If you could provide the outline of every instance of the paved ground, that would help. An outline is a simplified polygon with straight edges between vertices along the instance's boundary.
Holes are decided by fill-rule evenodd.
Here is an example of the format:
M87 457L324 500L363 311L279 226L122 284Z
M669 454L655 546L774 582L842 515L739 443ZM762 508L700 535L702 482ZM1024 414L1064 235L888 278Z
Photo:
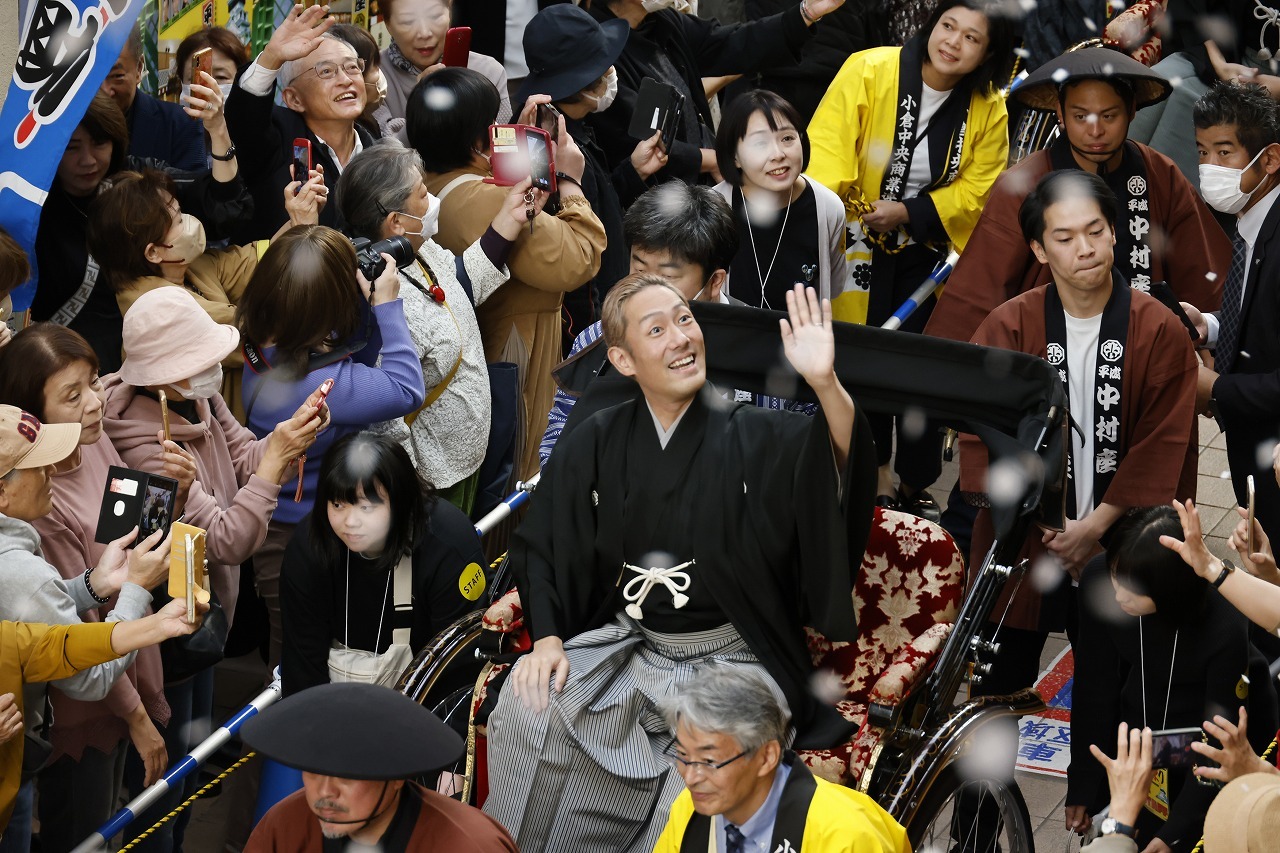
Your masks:
M1202 417L1200 421L1199 504L1205 528L1210 531L1209 544L1213 552L1226 556L1229 549L1227 539L1236 523L1235 503L1230 481L1226 476L1227 466L1223 438L1214 421ZM1079 849L1077 844L1067 848L1068 838L1062 823L1066 782L1055 778L1019 772L1018 777L1032 818L1038 850L1055 852L1064 849ZM216 853L224 848L228 825L242 822L231 815L237 810L233 801L242 793L247 774L237 770L220 796L197 803L188 833L187 848L191 853ZM253 660L242 658L221 664L218 673L218 694L225 705L221 720L259 692L266 669ZM934 491L936 496L943 500L955 482L956 464L948 464ZM1043 662L1047 665L1067 643L1064 636L1053 636L1047 646Z

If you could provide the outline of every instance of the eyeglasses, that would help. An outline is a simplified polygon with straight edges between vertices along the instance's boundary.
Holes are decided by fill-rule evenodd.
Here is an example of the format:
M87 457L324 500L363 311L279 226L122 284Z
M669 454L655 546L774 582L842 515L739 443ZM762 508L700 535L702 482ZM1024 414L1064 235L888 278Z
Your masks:
M363 81L363 74L366 64L364 60L359 59L348 60L340 64L327 61L319 62L311 68L297 76L301 77L308 73L314 72L319 80L326 81L333 79L340 70L349 78Z
M713 773L750 754L753 750L744 750L738 754L721 762L690 761L675 753L676 742L673 740L664 751L664 755L677 771L683 773L689 773L696 769L700 769L709 774Z

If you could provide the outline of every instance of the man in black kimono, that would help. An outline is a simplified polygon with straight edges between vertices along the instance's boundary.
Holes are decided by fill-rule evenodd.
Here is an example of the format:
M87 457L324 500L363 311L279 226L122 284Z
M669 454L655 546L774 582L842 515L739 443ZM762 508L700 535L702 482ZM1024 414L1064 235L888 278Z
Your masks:
M752 668L766 676L795 719L798 746L830 746L845 734L833 709L815 702L807 690L812 670L803 628L808 625L833 640L852 641L857 634L850 593L861 547L846 517L856 408L835 375L830 306L798 288L787 297L790 320L780 323L785 356L818 396L822 411L813 418L725 402L706 385L703 337L684 297L664 280L641 274L624 279L610 292L603 309L604 334L614 368L636 380L641 392L625 403L597 412L564 436L550 460L527 518L513 539L511 556L534 651L517 662L488 725L491 794L484 808L514 834L523 850L651 851L682 782L661 754L673 737L656 704L710 658Z

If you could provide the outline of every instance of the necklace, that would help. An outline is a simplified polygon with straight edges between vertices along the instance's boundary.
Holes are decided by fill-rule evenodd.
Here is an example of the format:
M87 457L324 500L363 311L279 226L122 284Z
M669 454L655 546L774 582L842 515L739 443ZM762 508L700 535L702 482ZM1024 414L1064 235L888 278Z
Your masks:
M1145 680L1145 656L1143 622L1143 617L1139 616L1140 667L1140 676L1142 684L1143 722L1143 727L1149 727L1146 699L1147 694ZM1172 686L1172 679L1176 657L1177 647L1180 630L1176 630L1174 636L1164 710L1161 727L1162 729L1167 728L1167 716Z
M750 209L745 195L739 187L739 192L743 201L743 209L747 224L753 259L761 287L761 297L760 308L771 308L765 294L767 280L770 276L780 250L784 237L792 201L789 197L784 213L784 217L777 244L769 265L763 276L761 272L760 263L754 239L753 227L751 222Z

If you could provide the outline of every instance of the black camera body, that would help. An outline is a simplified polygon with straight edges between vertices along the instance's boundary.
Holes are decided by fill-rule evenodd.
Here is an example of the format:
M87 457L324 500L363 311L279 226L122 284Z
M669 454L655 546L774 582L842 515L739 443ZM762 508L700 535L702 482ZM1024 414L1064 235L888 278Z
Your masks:
M395 236L375 242L365 238L353 238L352 243L355 249L357 258L357 266L368 282L372 283L385 269L386 261L380 256L384 253L391 256L399 269L403 269L415 262L416 254L408 239L402 236Z

